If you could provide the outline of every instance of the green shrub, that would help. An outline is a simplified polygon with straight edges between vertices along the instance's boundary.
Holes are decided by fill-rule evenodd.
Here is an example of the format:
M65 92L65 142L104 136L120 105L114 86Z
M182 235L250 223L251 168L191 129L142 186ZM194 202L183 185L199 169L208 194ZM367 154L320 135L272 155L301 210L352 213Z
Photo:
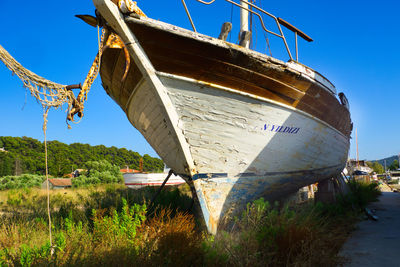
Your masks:
M336 195L336 202L331 204L324 204L320 202L316 203L315 208L317 212L324 216L334 217L343 216L354 216L358 212L362 210L371 202L377 201L381 193L379 189L379 185L376 183L372 183L368 184L366 183L353 180L349 180L348 184L350 191L347 195Z
M44 182L45 178L45 176L30 174L23 174L20 176L6 176L0 177L0 190L12 189L27 188L36 187L40 187L43 182Z
M111 216L104 216L99 212L93 209L93 231L94 239L99 242L103 242L106 240L109 242L114 243L118 240L124 239L125 241L130 243L134 243L136 235L137 228L141 226L142 223L145 219L146 209L146 205L141 205L135 204L129 208L126 200L122 198L122 211L118 213L115 209Z
M87 172L71 180L74 187L78 187L90 185L103 184L122 183L123 179L122 175L118 166L112 164L105 160L98 161L90 161L86 163Z
M353 198L354 203L363 209L368 203L373 202L378 200L378 198L381 194L380 190L379 189L379 185L376 183L372 183L368 184L351 180L348 184L351 192L350 194Z

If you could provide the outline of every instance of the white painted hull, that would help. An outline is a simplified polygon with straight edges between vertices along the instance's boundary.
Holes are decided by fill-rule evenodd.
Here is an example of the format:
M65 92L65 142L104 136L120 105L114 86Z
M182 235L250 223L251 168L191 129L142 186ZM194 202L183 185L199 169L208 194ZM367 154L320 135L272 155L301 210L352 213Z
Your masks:
M342 171L346 162L349 145L349 139L325 123L304 113L277 103L249 95L243 95L232 90L218 88L191 80L175 76L163 74L159 76L166 89L179 118L179 127L182 131L191 153L197 173L226 173L231 177L246 173L261 175L268 173L281 173L321 169L335 166ZM170 129L163 124L165 117L160 106L155 100L143 101L146 97L152 99L149 87L144 83L137 88L127 108L128 118L172 169L177 166L173 164L176 158L184 158L184 155L170 155L169 151L177 145L171 142ZM187 176L189 173L179 173Z
M164 181L168 175L168 173L124 173L123 176L125 185L130 188L139 188L147 186L161 186ZM185 181L179 176L172 174L165 185L167 186L171 186L178 185L185 183Z
M293 192L306 185L339 175L346 163L349 146L349 137L320 119L292 106L253 94L246 88L239 90L220 86L176 75L158 72L142 48L140 42L130 30L116 6L107 0L94 0L97 9L123 40L136 65L137 70L142 74L141 78L129 88L119 89L119 81L110 76L121 75L108 73L105 80L111 88L107 89L121 106L133 126L138 129L167 165L194 186L199 200L208 229L212 233L216 232L219 223L223 221L224 216L243 206L248 202L261 197L273 200ZM288 83L299 77L307 77L307 81L299 81L298 86L305 90L292 91L299 97L306 95L306 91L316 92L316 86L324 87L331 98L334 93L329 82L319 81L317 74L307 68L294 71L288 63L280 62L270 69L271 73L284 67L287 71L275 77L283 77L286 72L294 72L286 78ZM193 37L212 45L223 47L228 45L193 33L184 33L185 37L189 38ZM128 101L119 101L121 90L131 92ZM328 98L327 94L311 93L307 96L315 101L322 97ZM282 83L269 78L272 85L282 88ZM345 118L346 128L350 123L349 118ZM303 107L311 102L303 101ZM238 53L253 53L237 50ZM326 110L319 110L318 115ZM328 114L332 118L336 114ZM335 105L339 102L334 98ZM172 33L176 29L169 29ZM311 82L308 87L303 87Z
M304 186L339 174L346 164L349 145L348 138L325 123L301 111L262 98L244 94L227 88L222 88L181 77L159 73L158 76L165 88L179 119L179 126L189 147L197 173L192 178L206 222L211 232L215 233L218 224L225 215L253 200L260 197L275 199L291 193ZM150 94L148 86L144 83L137 88L128 106L128 118L160 155L173 170L177 158L183 159L184 155L173 154L171 159L167 153L177 145L171 142L170 129L161 123L165 118L159 103L155 101L143 101L145 96Z
M189 145L196 168L199 173L226 173L231 177L244 173L250 173L260 175L267 173L277 173L321 169L334 166L342 167L346 164L349 139L325 123L302 112L268 100L224 88L218 88L199 82L170 75L163 75L159 77L167 90L173 104L178 113L185 138Z

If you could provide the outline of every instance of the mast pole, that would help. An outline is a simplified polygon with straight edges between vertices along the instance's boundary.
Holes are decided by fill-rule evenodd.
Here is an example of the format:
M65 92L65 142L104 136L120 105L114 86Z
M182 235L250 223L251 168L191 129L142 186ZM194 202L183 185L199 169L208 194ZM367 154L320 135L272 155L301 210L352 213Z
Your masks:
M244 31L249 31L249 14L248 7L249 7L247 3L243 1L240 1L241 8L240 9L240 37ZM247 48L249 48L249 43L251 42L247 42L246 47Z

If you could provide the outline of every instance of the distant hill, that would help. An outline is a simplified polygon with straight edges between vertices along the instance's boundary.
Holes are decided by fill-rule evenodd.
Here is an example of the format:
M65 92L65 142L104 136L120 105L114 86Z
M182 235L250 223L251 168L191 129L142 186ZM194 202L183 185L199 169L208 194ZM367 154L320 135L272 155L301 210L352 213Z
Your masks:
M398 160L399 159L398 156L390 156L392 157L383 158L385 159L375 160L371 162L375 162L375 161L379 163L383 166L385 166L385 162L386 160L386 165L387 167L391 165L392 164L394 160Z
M68 145L58 141L48 141L48 158L49 174L53 176L59 177L72 171L79 168L83 168L86 162L91 161L105 160L124 169L127 165L132 169L139 169L139 163L141 156L143 159L143 170L150 172L162 172L164 165L161 159L152 157L146 154L142 156L138 153L124 148L110 147L105 147L104 145L92 146L88 144L75 143ZM32 138L26 137L18 137L0 136L0 147L5 149L0 151L0 177L8 175L19 175L25 173L44 175L45 171L44 150L44 143Z

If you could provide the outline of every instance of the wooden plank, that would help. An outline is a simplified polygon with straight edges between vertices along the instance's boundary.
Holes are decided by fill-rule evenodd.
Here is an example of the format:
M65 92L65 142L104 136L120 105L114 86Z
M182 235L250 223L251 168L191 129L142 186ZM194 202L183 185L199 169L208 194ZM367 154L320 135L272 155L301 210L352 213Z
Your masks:
M126 104L126 102L130 97L134 90L136 86L143 77L143 76L138 67L136 63L132 60L131 60L130 64L130 68L124 83L123 84L121 89L121 96L120 100L123 105L123 109L125 110Z
M281 18L277 18L280 24L282 25L293 32L297 33L297 34L305 40L309 42L310 42L314 41L310 37L300 30L286 21Z
M120 96L121 92L120 88L122 87L122 82L121 80L123 76L125 67L125 57L122 49L117 49L119 52L112 75L111 84L111 88L112 88L115 99L119 100L120 105L121 103L121 98Z

